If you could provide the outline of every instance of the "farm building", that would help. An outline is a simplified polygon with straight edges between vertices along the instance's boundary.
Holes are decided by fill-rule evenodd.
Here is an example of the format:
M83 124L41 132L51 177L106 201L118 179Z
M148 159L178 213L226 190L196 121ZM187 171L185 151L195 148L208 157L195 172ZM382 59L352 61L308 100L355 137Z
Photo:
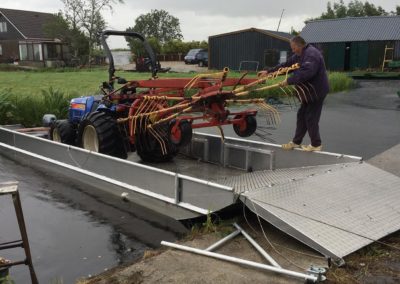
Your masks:
M308 22L300 34L307 42L312 44L323 51L327 69L342 71L362 69L377 69L382 67L386 47L388 47L386 59L396 60L400 60L400 16L375 16L373 17L365 17L345 18L326 20L319 20Z
M210 36L208 41L209 45L209 69L222 69L228 67L233 70L259 70L265 67L270 67L274 66L280 62L284 62L291 52L290 43L291 34L254 28L252 28L233 32Z
M61 62L69 56L67 46L62 43L59 39L50 38L45 34L44 29L45 25L55 19L55 15L47 13L7 9L0 8L0 63L18 62L23 65L44 66L52 66Z

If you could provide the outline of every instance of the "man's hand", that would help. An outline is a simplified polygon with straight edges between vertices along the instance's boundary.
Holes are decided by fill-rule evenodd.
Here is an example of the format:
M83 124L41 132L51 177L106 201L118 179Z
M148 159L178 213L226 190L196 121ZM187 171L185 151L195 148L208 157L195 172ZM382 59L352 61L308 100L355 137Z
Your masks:
M284 87L288 86L288 83L286 78L285 80L284 80L281 82L279 84L280 87Z
M266 76L268 73L268 71L264 70L265 71L261 71L257 73L257 76L260 77Z

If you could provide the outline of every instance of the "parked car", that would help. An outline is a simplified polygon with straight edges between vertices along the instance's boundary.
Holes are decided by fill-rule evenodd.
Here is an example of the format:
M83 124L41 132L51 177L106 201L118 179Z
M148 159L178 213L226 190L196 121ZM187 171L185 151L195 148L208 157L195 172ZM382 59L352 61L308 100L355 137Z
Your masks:
M184 58L185 64L194 64L198 63L196 56L199 52L204 51L204 49L191 49Z
M208 51L206 50L202 50L196 54L196 58L199 67L204 67L208 66Z

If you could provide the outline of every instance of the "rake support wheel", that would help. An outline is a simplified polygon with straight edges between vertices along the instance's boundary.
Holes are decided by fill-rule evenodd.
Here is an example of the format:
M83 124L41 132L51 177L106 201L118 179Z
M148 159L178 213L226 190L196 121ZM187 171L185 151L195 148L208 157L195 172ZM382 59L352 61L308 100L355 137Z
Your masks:
M176 126L176 120L172 120L169 127L170 133L170 139L172 143L179 147L182 147L187 145L191 142L192 136L192 126L190 122L186 120L181 120Z
M248 137L252 135L256 131L257 127L257 121L254 115L247 115L249 116L245 116L242 123L236 124L233 125L233 128L236 134L241 137ZM235 116L235 119L242 117L240 116Z

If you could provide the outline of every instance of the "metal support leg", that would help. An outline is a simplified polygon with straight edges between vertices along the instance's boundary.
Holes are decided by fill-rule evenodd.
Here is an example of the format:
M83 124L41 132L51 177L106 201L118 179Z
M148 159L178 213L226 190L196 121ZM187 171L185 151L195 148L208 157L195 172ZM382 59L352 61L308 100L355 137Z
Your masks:
M13 201L22 240L23 241L14 241L2 244L0 249L5 249L12 248L20 246L24 248L26 259L23 261L14 262L9 264L8 266L12 266L22 264L28 265L30 273L31 279L32 284L39 284L34 270L33 265L27 233L23 214L21 202L19 194L17 187L17 183L8 183L6 184L0 184L0 195L11 194Z
M18 190L16 190L16 192L12 194L15 210L20 230L23 243L23 247L25 251L26 259L26 263L29 267L32 284L38 284L38 282L33 266L29 243L23 214L22 207Z

